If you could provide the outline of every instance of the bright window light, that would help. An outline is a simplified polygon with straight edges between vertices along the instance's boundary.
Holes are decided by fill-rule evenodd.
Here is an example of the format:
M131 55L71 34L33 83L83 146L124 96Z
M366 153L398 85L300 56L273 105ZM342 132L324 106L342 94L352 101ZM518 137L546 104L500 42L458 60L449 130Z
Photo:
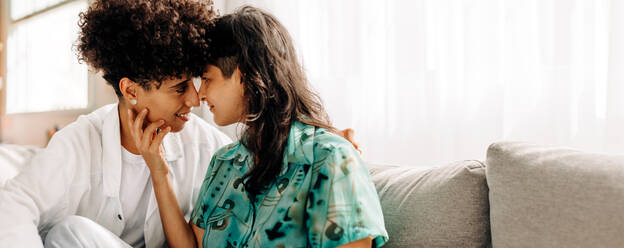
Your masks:
M78 14L87 8L87 1L72 1L40 13L12 23L9 28L7 48L6 113L39 112L88 108L88 73L87 66L79 63L73 46L78 36ZM35 2L52 4L48 1L12 1L12 17L15 9L26 9L32 11ZM16 7L16 3L24 3L22 7Z
M11 19L16 20L22 18L33 13L62 2L67 0L12 0L11 3Z

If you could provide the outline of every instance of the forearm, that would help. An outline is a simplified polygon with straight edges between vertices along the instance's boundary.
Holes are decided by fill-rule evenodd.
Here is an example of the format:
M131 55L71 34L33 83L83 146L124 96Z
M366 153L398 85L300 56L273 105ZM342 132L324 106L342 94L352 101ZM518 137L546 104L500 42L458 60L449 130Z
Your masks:
M195 237L191 228L187 223L178 204L172 185L168 177L168 166L164 158L164 151L161 144L164 138L171 130L170 126L160 129L160 127L166 122L162 120L150 123L147 127L143 128L143 123L147 115L148 109L143 109L136 118L130 109L127 113L127 119L123 122L125 126L129 128L134 144L139 151L149 168L155 195L157 200L160 215L163 227L169 246L174 247L196 247Z
M152 181L158 205L163 227L169 246L174 247L196 247L196 242L195 237L191 228L186 221L179 206L170 181L166 175L152 175Z
M358 240L344 245L339 246L338 248L368 248L372 246L372 236L371 238L370 236L363 239Z

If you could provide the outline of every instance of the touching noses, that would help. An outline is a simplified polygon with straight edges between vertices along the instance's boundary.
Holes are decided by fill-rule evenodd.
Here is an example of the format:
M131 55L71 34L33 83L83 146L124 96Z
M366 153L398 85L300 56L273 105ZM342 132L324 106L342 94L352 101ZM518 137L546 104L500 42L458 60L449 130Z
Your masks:
M191 81L190 83L192 87L193 86L191 90L187 90L186 98L185 100L185 104L190 107L196 107L200 105L200 103L198 93L198 89L196 81L197 81L196 78Z
M207 104L206 87L204 83L201 83L201 85L198 90L198 95L200 102L206 102Z

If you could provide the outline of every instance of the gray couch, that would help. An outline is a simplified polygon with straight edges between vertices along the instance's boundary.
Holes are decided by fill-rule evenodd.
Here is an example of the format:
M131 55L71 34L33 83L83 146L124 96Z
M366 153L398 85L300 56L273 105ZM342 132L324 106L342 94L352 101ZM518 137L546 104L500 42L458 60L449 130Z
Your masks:
M462 161L439 167L424 169L405 167L370 166L371 174L380 196L390 240L386 247L624 247L624 155L593 154L564 148L507 142L493 144L488 148L486 162Z
M390 240L385 247L613 247L624 247L624 156L593 154L557 147L551 147L509 142L492 144L488 149L486 161L467 160L433 168L369 165L371 175L379 193ZM0 177L0 188L38 149L15 146L0 145Z

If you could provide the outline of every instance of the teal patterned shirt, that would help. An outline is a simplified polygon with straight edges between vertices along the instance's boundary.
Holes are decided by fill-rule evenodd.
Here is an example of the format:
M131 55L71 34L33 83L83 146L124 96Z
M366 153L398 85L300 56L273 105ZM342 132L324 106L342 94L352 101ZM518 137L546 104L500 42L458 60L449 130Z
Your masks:
M293 122L284 152L283 166L280 174L267 190L256 197L256 202L252 203L249 199L241 179L253 164L253 157L239 141L229 145L219 150L212 159L191 218L192 223L205 230L203 238L203 247L334 247L353 242L371 236L373 240L373 247L381 247L388 239L378 195L366 167L359 154L349 142L327 130L298 122Z

